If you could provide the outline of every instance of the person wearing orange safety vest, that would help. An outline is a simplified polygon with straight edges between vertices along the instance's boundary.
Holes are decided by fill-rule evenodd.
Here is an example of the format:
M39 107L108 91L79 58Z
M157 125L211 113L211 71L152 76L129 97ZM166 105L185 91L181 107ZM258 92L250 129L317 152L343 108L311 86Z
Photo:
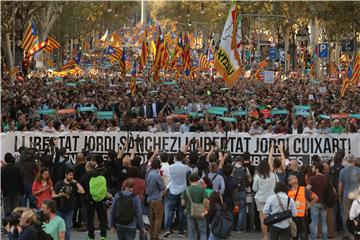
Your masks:
M297 226L297 235L295 239L308 240L308 232L306 222L306 211L313 205L318 201L318 196L314 193L303 186L299 186L297 176L291 174L288 178L288 183L291 187L288 192L288 196L294 200L297 212L296 218L293 218Z

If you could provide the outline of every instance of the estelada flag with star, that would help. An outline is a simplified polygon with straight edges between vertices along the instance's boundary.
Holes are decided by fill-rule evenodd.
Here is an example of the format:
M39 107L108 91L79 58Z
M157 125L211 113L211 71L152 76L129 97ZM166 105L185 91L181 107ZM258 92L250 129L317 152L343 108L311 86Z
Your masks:
M242 72L242 65L240 55L241 28L241 19L239 15L240 11L236 3L231 9L224 27L218 52L217 52L214 66L219 73L223 76L225 83L228 87L232 87L239 78Z

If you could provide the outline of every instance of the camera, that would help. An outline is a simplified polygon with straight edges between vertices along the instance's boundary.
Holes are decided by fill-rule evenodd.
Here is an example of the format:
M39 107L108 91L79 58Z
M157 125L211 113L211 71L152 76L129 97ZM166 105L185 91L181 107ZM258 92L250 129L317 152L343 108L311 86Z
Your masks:
M6 217L2 219L2 223L3 227L7 226L9 223L10 227L15 226L17 226L20 222L20 220L22 212L13 212L8 216L6 216Z

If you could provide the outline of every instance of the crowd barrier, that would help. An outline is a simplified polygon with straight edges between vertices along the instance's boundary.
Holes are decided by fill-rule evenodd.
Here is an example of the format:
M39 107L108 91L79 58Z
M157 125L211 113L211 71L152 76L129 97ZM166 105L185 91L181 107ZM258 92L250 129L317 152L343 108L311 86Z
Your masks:
M352 154L356 156L360 156L360 134L356 133L352 134L304 134L290 135L274 134L252 135L245 133L215 133L211 132L199 133L175 133L125 132L82 132L75 131L71 132L63 132L55 134L48 134L40 132L10 132L1 134L1 146L0 155L3 160L5 153L9 152L16 156L20 156L19 149L22 146L35 148L42 152L49 148L49 144L52 138L59 139L56 142L59 147L65 148L71 161L75 163L76 153L86 150L92 153L103 154L105 158L109 150L117 150L125 145L127 139L129 139L128 153L136 145L140 157L144 158L148 152L153 151L156 147L161 151L165 151L171 154L175 154L194 138L198 139L206 153L210 150L212 142L215 141L233 156L239 155L245 152L249 152L253 161L254 166L258 164L260 160L267 158L271 144L279 145L282 142L285 147L289 152L291 158L296 158L303 165L309 165L312 155L318 155L323 159L331 159L339 149L344 149L346 154ZM279 150L275 148L274 156L280 156ZM194 149L196 144L191 142L189 150Z

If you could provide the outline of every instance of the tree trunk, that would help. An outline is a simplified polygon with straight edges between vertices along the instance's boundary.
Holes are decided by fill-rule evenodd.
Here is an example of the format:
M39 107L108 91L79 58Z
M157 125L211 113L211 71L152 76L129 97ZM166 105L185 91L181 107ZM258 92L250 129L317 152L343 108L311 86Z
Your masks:
M315 49L318 44L319 34L319 21L316 17L312 20L311 29L311 48L314 55L315 53ZM315 59L314 63L315 77L318 79L320 75L320 62L318 57L313 58Z
M10 33L6 33L5 32L3 40L4 39L2 47L5 54L6 59L6 63L10 70L14 65L14 61L13 56L11 50Z
M290 62L288 61L290 60L288 56L289 54L289 27L287 24L285 27L284 39L285 45L285 72L288 72L289 70L289 66Z
M336 65L339 65L340 61L339 58L340 60L340 55L341 45L339 39L339 38L340 37L336 36L335 47L334 60Z

